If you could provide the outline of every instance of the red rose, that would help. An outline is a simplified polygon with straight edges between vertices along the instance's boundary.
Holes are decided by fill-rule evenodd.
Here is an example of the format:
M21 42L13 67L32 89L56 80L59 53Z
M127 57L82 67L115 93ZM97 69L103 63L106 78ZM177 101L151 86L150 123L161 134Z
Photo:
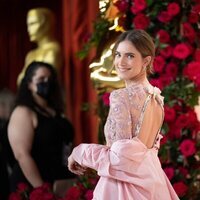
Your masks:
M174 182L173 187L179 197L183 197L186 193L188 189L188 187L181 181L176 183L175 184Z
M155 79L151 79L150 82L152 85L158 87L159 89L163 89L163 87L162 80L159 78L153 78Z
M25 183L20 183L17 185L17 190L18 188L19 192L24 192L24 191L29 189L29 186Z
M167 23L172 19L168 12L167 11L163 11L158 15L158 19L160 22Z
M190 15L188 17L188 22L192 24L196 24L199 20L199 15L196 13L192 13L194 12L190 13Z
M144 0L135 0L133 6L131 7L131 11L133 14L137 14L142 11L147 7L146 1Z
M186 67L185 67L183 71L183 75L184 75L194 82L197 86L198 87L200 87L200 62L198 61L199 62L195 61L190 62Z
M138 14L138 16L137 14L133 20L133 23L135 27L135 29L145 29L149 26L150 22L149 18L145 15L143 14Z
M164 168L164 171L170 181L174 176L174 168L172 167L168 167Z
M172 55L173 49L171 46L167 46L167 47L161 50L160 53L163 57L168 58Z
M102 97L102 98L104 105L109 106L110 105L109 96L110 98L110 93L107 92L103 94Z
M196 5L192 7L192 12L198 14L199 14L200 10L200 4L196 4Z
M44 193L41 200L55 200L55 197L53 193L45 192L47 193Z
M180 59L184 59L188 57L190 54L190 50L188 46L184 43L179 43L181 44L177 44L174 49L173 52L173 56Z
M190 42L193 42L195 38L196 35L194 30L192 26L188 23L183 23L183 32L184 36L190 40Z
M165 118L164 118L166 122L173 122L174 121L176 117L176 113L174 109L175 108L170 107L166 105L164 107L165 114Z
M180 150L182 154L186 157L191 156L194 154L195 154L196 150L195 143L193 140L189 139L186 139L182 141L180 145Z
M177 64L176 64L172 62L171 62L167 64L166 67L166 74L168 77L172 77L174 80L176 77L178 72L178 68Z
M155 72L160 73L162 72L165 64L165 59L161 56L156 56L153 63L154 70Z
M175 15L179 14L180 10L180 8L179 4L178 4L174 2L173 3L169 3L167 7L167 11L170 16L175 16Z
M80 182L78 184L77 182L77 187L82 193L85 189L84 185Z
M181 99L176 99L178 100L176 104L174 106L174 110L175 108L176 112L182 112L182 106L181 105L183 104L183 100Z
M167 143L168 139L169 138L165 135L163 135L163 137L160 142L160 144L161 146Z
M125 0L119 0L113 4L118 8L118 10L121 12L126 12L126 11L128 7L128 2Z
M177 124L170 124L169 128L170 128L168 133L167 134L170 139L179 139L181 136L181 128L177 126L175 125Z
M189 123L188 118L186 114L181 114L183 115L179 115L178 118L177 117L175 124L176 122L176 126L181 128L182 129L188 126Z
M196 124L198 120L197 117L196 112L195 114L194 110L190 110L185 114L188 119L188 126L190 127L194 127Z
M34 189L30 194L30 195L29 199L32 200L54 200L55 198L56 197L52 194L51 189L51 185L48 183L44 183L43 185Z
M75 186L74 186L70 188L69 188L66 193L65 196L65 200L79 200L81 195L81 192L79 188Z
M161 82L162 80L163 87L164 87L168 86L171 82L172 81L172 77L169 76L165 74L163 74L160 76Z
M9 200L22 200L22 199L19 193L14 193L14 192L9 195Z
M92 200L93 196L93 190L87 190L86 194L84 196L86 200Z
M195 60L200 62L200 49L199 48L195 50L194 57Z
M29 199L32 200L42 200L42 197L44 193L42 189L43 188L36 188L38 189L34 189L30 194L30 195Z
M160 29L162 30L159 30L157 34L161 43L168 43L170 40L170 36L167 31Z
M85 32L87 33L84 33L82 37L82 41L85 43L89 42L89 41L91 38L91 33Z
M124 27L126 23L126 18L123 14L123 16L120 16L118 22L119 26Z
M96 185L98 181L98 177L94 178L91 178L88 180L91 185Z
M44 190L51 190L52 187L50 183L45 183L40 187ZM38 188L40 188L39 186Z
M200 74L194 82L196 86L198 91L200 91Z
M188 174L188 170L187 169L183 167L179 167L180 174L181 174L186 177Z
M200 124L198 120L193 126L192 137L197 139L198 141L200 138Z

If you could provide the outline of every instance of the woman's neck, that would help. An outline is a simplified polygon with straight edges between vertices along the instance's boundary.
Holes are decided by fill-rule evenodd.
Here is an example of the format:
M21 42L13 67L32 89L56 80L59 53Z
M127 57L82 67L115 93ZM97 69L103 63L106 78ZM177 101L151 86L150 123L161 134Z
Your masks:
M43 111L43 113L45 113L49 116L55 116L56 114L56 112L53 108L49 107L47 101L41 97L37 95L37 96L34 97L35 102Z
M39 105L39 106L44 108L48 107L48 105L47 101L43 98L36 94L33 94L33 96L35 103Z
M126 87L133 85L140 84L144 85L145 86L149 85L150 84L147 78L146 71L144 72L142 72L133 78L134 79L125 80L125 83Z

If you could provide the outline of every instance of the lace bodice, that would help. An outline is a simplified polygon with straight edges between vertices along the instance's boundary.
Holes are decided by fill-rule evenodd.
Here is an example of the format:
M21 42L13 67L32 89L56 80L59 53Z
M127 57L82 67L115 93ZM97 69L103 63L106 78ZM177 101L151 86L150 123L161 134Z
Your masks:
M160 94L160 90L150 85L148 87L144 87L142 84L132 85L126 88L116 90L111 93L110 98L110 109L104 129L107 145L111 146L113 142L122 139L130 139L135 136L139 133L141 127L146 106L151 98L152 97L157 100L157 101L162 107L163 103L163 98Z

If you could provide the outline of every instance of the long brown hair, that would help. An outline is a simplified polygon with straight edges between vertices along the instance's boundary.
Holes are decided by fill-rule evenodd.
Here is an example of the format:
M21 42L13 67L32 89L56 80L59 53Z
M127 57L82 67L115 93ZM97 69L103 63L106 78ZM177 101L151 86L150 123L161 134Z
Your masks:
M124 32L120 35L115 43L113 50L113 57L120 42L125 41L125 40L130 41L141 54L144 59L147 56L151 56L152 58L150 63L147 67L147 74L151 74L153 71L152 63L155 56L155 46L153 40L149 34L143 30L138 29L134 30L131 30Z

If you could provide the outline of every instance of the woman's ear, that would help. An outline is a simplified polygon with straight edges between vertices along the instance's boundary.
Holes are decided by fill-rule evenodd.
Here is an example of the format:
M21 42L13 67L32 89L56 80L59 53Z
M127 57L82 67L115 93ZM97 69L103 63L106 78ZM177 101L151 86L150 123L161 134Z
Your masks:
M144 67L146 67L151 64L152 58L151 56L146 56L144 59Z

